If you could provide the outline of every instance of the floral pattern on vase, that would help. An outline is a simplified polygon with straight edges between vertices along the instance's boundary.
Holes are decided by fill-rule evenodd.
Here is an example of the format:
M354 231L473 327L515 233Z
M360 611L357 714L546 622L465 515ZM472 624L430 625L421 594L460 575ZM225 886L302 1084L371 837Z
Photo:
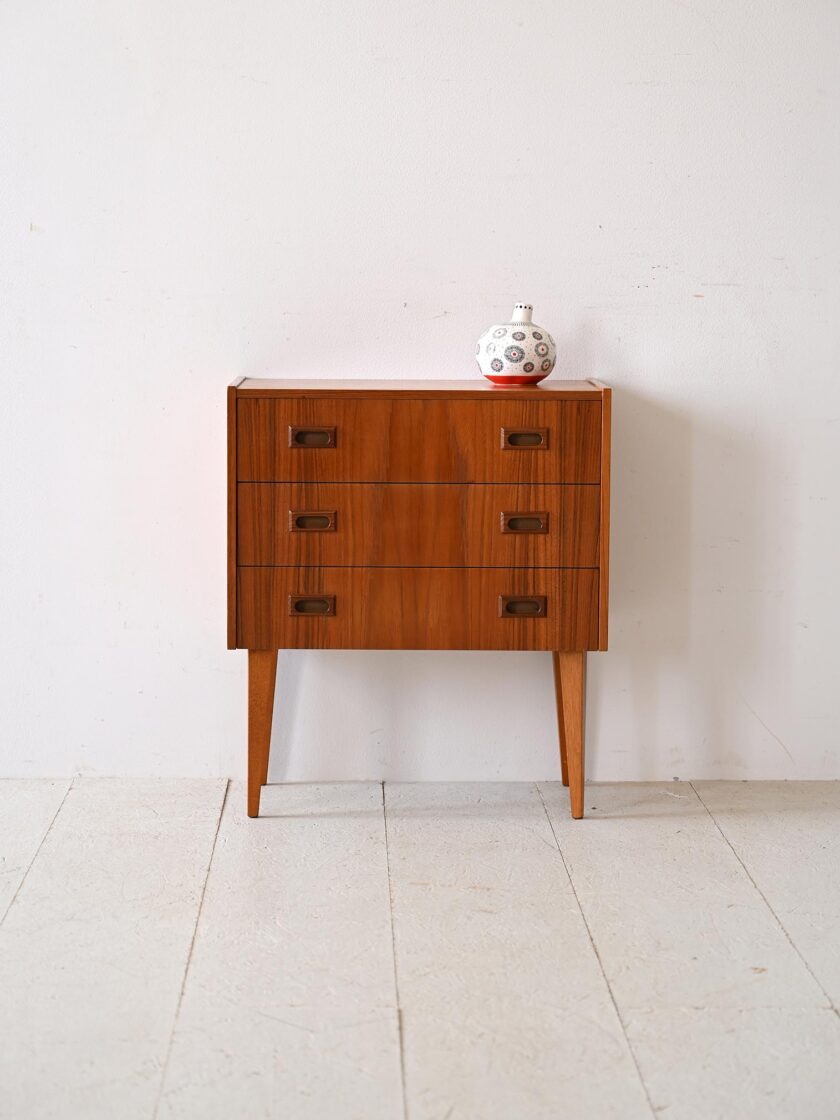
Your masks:
M535 384L545 378L553 370L556 360L556 348L552 336L543 328L532 323L533 305L518 303L514 307L510 322L491 325L478 340L476 351L476 360L483 375L497 385L512 385Z

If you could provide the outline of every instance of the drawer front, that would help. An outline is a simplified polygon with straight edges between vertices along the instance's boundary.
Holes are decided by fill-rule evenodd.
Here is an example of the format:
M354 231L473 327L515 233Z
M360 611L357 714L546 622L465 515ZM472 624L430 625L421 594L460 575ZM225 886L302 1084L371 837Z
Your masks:
M499 398L484 400L429 400L294 398L239 398L236 412L237 477L240 481L377 482L599 483L601 407L600 401L505 400L501 389Z
M516 486L512 485L275 483L239 483L237 490L237 544L239 565L474 566L598 567L600 490L598 486L558 485Z
M563 650L595 649L598 644L598 572L588 569L351 568L242 567L237 572L238 646L251 649L291 648Z

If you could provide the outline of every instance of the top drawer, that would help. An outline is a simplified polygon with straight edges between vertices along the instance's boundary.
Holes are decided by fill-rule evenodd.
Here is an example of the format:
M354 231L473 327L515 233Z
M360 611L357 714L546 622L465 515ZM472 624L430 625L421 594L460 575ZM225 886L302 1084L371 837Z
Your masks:
M282 398L239 398L236 404L237 472L238 481L363 482L598 483L600 479L600 401L380 399Z

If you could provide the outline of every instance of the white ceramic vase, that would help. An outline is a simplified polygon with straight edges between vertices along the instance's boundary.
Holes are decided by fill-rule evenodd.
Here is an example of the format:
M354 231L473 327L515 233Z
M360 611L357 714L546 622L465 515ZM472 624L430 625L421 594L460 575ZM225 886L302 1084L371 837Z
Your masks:
M548 331L532 323L532 305L516 303L510 321L489 327L479 339L476 348L476 360L484 376L497 385L517 385L536 384L550 374L556 362L556 346Z

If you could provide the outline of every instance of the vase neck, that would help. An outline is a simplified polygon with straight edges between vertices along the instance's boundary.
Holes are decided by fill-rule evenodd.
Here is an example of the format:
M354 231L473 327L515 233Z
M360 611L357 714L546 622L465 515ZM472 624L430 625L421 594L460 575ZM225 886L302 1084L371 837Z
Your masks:
M521 303L517 303L514 307L512 317L512 322L532 323L532 315L533 309L532 305Z

